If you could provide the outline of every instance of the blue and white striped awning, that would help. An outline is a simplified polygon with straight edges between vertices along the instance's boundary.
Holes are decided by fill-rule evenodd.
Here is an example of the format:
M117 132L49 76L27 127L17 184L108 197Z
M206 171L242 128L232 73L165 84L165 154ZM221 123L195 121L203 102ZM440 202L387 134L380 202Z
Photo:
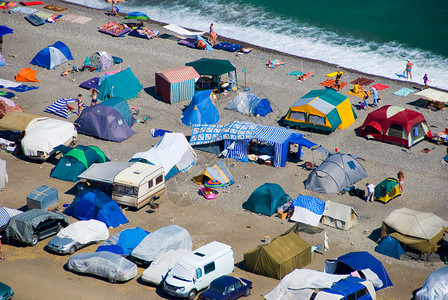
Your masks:
M253 137L259 140L260 141L269 143L270 145L274 145L275 143L279 143L281 144L288 140L289 140L292 135L295 135L295 133L289 130L284 128L267 126L258 125L255 129L254 132Z
M74 98L64 98L58 100L45 109L44 113L45 112L54 114L64 118L68 118L69 114L67 104L76 102L78 101ZM87 107L83 102L82 104L83 107Z

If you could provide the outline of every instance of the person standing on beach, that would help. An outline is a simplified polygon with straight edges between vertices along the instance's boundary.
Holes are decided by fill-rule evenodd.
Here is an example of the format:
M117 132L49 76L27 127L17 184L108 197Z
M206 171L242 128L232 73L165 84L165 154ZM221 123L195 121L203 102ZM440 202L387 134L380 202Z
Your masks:
M409 76L412 81L412 77L411 70L412 72L413 63L410 62L410 60L408 60L406 66L405 73L406 71L406 77L408 80Z
M213 23L211 23L210 28L210 33L209 31L210 37L209 35L208 42L210 43L212 47L216 44L216 40L218 35L217 34L214 30L213 27Z
M401 171L400 170L397 174L397 177L399 185L399 189L402 194L404 190L402 185L405 178L404 173Z
M335 87L337 87L337 91L339 92L341 87L340 88L342 74L344 74L340 71L338 71L335 79Z
M377 108L378 108L378 102L379 98L377 89L375 87L371 87L371 90L373 98L373 106Z
M373 202L374 200L374 196L375 186L372 184L368 183L366 184L367 192L366 202Z
M428 86L428 77L426 73L423 78L424 84L427 89Z
M77 102L78 110L78 114L79 116L82 108L82 99L81 101L82 94L78 94L78 97L76 98Z
M91 97L92 97L90 106L97 104L97 100L98 90L95 88L94 88L90 89L90 90L92 94Z
M112 0L111 3L112 3L112 7L110 16L116 16L117 14L116 0Z

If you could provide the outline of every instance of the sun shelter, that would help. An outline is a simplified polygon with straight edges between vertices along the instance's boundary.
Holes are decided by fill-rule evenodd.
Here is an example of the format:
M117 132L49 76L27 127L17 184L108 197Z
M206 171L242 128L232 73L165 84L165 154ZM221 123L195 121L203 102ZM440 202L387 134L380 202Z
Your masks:
M375 187L374 198L376 200L382 202L386 204L387 203L394 198L401 195L401 192L399 188L399 183L397 179L393 178L387 178L384 180Z
M330 154L328 158L324 161L317 168L312 171L304 183L306 189L326 194L337 193L341 192L344 188L348 187L361 180L367 177L367 174L365 170L355 157L350 154L334 153L336 154Z
M308 265L311 261L311 245L304 241L295 233L292 231L284 235L279 236L274 239L268 244L258 246L254 249L248 252L244 253L244 270L249 272L266 276L278 279L282 279L283 277L297 268L302 268Z
M205 90L201 91L195 92L192 100L189 105L182 114L183 116L181 119L182 123L187 126L191 126L194 124L216 124L220 119L218 110L215 105L213 101L213 94L212 90Z
M349 98L331 89L325 89L321 90L313 90L308 93L295 102L290 108L284 119L284 123L288 125L301 127L302 128L309 128L332 132L337 128L344 129L350 126L355 120L357 116L352 107Z
M55 167L51 172L50 177L56 178L62 180L76 182L78 179L78 175L88 169L92 164L97 163L102 163L110 160L106 156L98 147L94 146L87 146L79 145L74 148L68 148L63 157L59 161Z
M81 173L78 177L80 179L84 179L90 181L99 182L109 184L114 184L114 178L121 172L129 167L136 162L112 162L110 161L102 163L95 163L91 165L88 169Z
M430 102L434 102L438 103L438 106L442 108L448 103L448 93L429 88L428 88L414 94L426 99Z
M201 59L187 63L186 62L186 66L191 66L202 76L214 76L216 85L220 88L221 75L228 74L229 78L234 78L234 83L237 84L237 80L236 69L234 65L228 60L213 59L207 58L201 58Z
M283 167L286 165L288 153L290 149L290 144L295 144L299 145L298 155L301 155L302 145L309 148L317 145L302 137L303 135L284 128L259 125L241 121L237 121L230 124L222 125L203 125L193 124L192 132L189 143L193 146L208 144L213 144L217 142L223 141L224 148L228 150L226 154L227 157L242 160L247 160L248 151L249 147L249 143L253 140L263 143L267 143L273 147L273 166L278 167Z
M197 155L182 133L172 133L166 132L159 140L155 146L147 151L136 153L129 161L138 161L150 163L164 168L165 179L167 180L176 174L187 170L193 166L197 159Z
M111 54L105 51L99 51L94 53L89 57L88 58L88 66L89 66L91 70L103 71L109 68L114 65L114 60ZM85 65L86 65L87 59L84 64Z
M77 99L75 98L63 98L56 101L45 109L44 112L51 113L56 115L67 119L69 115L73 114L77 114L76 113L75 111L69 112L68 105L70 103L77 103ZM85 107L88 107L82 101L82 105L85 109Z
M98 94L97 98L102 101L112 98L117 97L127 100L136 97L142 89L143 87L142 85L129 67L128 68L112 75L106 77L101 83L98 87Z
M385 255L398 259L400 259L401 255L405 253L398 240L390 236L385 236L381 241L375 249L375 251L376 251L384 255Z
M82 110L80 116L76 119L74 123L77 127L79 133L93 136L101 139L118 142L122 142L136 133L131 128L131 124L133 125L135 121L128 110L126 115L126 109L122 110L126 117L124 117L122 113L113 107L108 105L107 101L96 105L90 106ZM123 106L127 105L126 101L120 100Z
M65 214L81 220L88 220L95 219L101 221L106 224L107 227L118 227L118 226L129 222L121 210L117 203L104 193L96 189L92 190L86 189L76 196L70 206L65 209L63 213Z
M323 214L325 207L325 202L317 198L305 195L300 195L295 199L293 200L292 205L294 209L293 215L290 218L291 221L305 223L303 224L308 224L314 226L318 226L320 220Z
M17 82L38 82L40 81L36 79L37 71L38 70L30 70L32 69L28 67L19 71L15 78Z
M362 272L366 280L372 281L376 292L377 291L393 285L382 263L368 252L364 251L358 252L351 252L341 256L334 260L325 260L324 272L332 274L349 274L355 271Z
M63 43L63 42L59 41L54 44L47 47L38 52L35 57L31 60L31 64L40 66L49 69L53 69L63 63L74 59L69 48Z
M195 83L200 76L193 67L189 66L185 66L176 68L155 73L155 83L156 93L162 97L165 102L171 104L189 100L193 98L195 90Z
M421 141L428 135L429 128L424 117L421 113L408 109L396 106L387 105L369 113L359 131L358 135L363 136L369 139L374 139L386 142L402 145L409 148Z
M254 116L258 115L263 117L273 111L270 104L269 100L265 98L263 100L254 94L249 92L245 92L239 94L232 99L227 105L224 109L233 110L239 112L243 114L250 114Z
M228 169L224 164L223 160L219 160L216 164L210 167L207 167L204 171L193 177L193 181L198 184L205 185L205 186L209 185L213 187L226 187L234 184L233 177Z
M277 212L277 208L287 202L291 198L283 190L280 185L273 183L266 183L256 189L250 196L247 201L243 203L242 207L253 212L262 214L270 216Z
M357 215L353 207L335 202L328 200L325 204L325 209L322 216L321 223L328 226L343 230L347 230L354 226L358 223L357 220Z
M3 118L7 113L14 112L23 112L23 109L12 100L7 98L3 97L0 96L0 118Z
M388 235L393 237L406 246L422 253L432 253L437 251L437 244L442 239L444 232L448 232L448 222L430 212L421 212L406 208L393 210L384 220L382 226L381 235L382 239Z

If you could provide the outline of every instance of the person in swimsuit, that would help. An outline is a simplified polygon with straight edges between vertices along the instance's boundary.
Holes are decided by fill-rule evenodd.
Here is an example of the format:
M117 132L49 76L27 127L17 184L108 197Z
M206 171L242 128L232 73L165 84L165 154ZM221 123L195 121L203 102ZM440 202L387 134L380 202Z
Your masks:
M112 0L111 3L112 3L112 7L111 11L110 16L116 16L117 14L116 0Z
M426 73L423 78L424 83L425 87L428 87L428 77Z
M208 39L208 41L211 45L213 47L216 43L217 36L218 36L216 32L214 31L213 27L213 23L211 23L210 28L210 33L209 33L210 35Z
M339 93L341 86L340 88L342 74L344 74L340 71L338 71L336 76L335 83L336 88L337 87Z
M408 60L406 66L405 73L406 71L406 77L408 80L409 76L412 81L412 76L411 72L413 65L414 64L409 61L411 60Z
M401 171L400 170L397 174L397 177L399 185L399 189L402 194L404 190L402 185L405 178L404 173Z
M82 99L81 101L82 94L78 94L78 97L76 98L77 102L78 110L78 114L79 116L82 109Z
M92 98L90 106L97 104L97 100L98 90L94 88L90 89L90 90L92 94L91 96Z

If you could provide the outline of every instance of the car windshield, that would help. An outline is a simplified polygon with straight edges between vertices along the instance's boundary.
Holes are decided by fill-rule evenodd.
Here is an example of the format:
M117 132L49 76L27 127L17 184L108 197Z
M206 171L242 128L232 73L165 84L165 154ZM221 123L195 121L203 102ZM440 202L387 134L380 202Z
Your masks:
M209 290L215 293L224 295L226 290L226 288L222 286L215 284L211 284L209 288Z
M183 278L179 277L175 275L173 277L179 280L188 282L191 280L187 280Z

